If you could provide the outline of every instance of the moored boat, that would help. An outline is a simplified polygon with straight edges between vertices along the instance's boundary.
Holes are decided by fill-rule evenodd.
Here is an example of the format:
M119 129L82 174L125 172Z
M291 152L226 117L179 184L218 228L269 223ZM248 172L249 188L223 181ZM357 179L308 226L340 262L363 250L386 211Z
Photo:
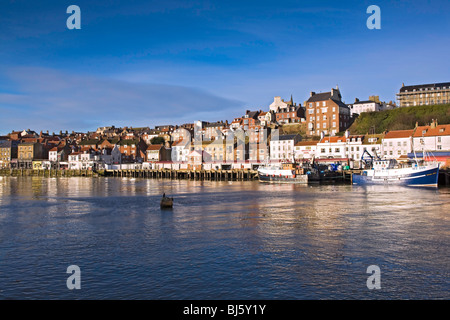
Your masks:
M308 181L308 175L304 174L302 169L297 168L295 163L283 163L279 164L268 165L258 168L258 177L259 181L263 182L280 183L295 183L306 184Z
M438 183L439 167L439 163L434 162L428 163L420 163L416 162L406 167L400 167L395 160L392 159L388 160L374 160L371 168L365 169L359 174L352 174L352 180L353 184L361 185L372 184L392 184L410 186L426 186L437 187Z

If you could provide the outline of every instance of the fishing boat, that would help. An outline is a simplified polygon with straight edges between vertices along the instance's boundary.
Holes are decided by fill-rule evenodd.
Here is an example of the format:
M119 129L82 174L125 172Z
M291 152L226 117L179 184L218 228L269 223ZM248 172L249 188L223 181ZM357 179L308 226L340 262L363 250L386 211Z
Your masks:
M307 175L303 173L303 169L297 167L297 166L293 161L288 163L284 163L267 165L258 168L258 177L259 181L263 182L278 183L296 183L305 184L309 181Z
M352 183L357 185L378 184L392 184L408 186L424 186L437 187L438 183L439 167L439 162L427 162L423 161L419 162L416 157L415 161L407 165L400 166L395 159L384 160L378 159L371 161L369 168L364 169L360 174L352 174Z

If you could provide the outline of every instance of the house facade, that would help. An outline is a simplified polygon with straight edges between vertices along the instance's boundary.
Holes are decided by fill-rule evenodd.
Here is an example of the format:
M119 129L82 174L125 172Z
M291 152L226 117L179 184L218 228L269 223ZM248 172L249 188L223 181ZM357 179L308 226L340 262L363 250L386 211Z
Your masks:
M334 135L347 129L350 125L351 119L350 108L341 101L342 97L338 87L334 88L330 92L320 93L311 92L310 97L305 103L305 112L307 127L307 134L311 136L317 135L318 137L322 131L326 135Z
M297 160L310 160L315 157L316 150L318 142L319 141L300 141L295 144L294 149L294 158Z
M430 126L418 126L415 131L413 137L413 150L416 152L422 152L422 150L434 152L433 151L441 152L442 151L450 151L450 124L438 125L437 121L433 121Z
M390 131L386 133L383 139L382 146L383 146L382 151L383 158L388 159L398 159L407 157L408 153L412 152L413 147L412 143L412 139L415 129L409 130L400 130Z
M0 168L10 168L11 164L11 160L14 158L17 158L18 151L18 147L19 141L0 140Z
M412 85L406 86L403 84L398 93L397 98L399 107L405 107L421 105L428 105L443 104L450 103L450 81L445 83L426 84L416 85Z
M270 160L293 160L295 150L294 147L301 139L301 135L290 135L281 135L270 140Z
M23 142L18 144L17 164L19 168L33 168L32 161L35 160L39 160L48 159L48 153L44 147L44 145L38 142Z

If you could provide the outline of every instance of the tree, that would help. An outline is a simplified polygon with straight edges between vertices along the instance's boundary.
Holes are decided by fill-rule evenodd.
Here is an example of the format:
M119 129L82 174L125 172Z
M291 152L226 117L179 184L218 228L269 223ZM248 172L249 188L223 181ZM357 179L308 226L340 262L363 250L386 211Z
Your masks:
M155 145L156 144L163 144L165 143L165 139L162 137L155 137L150 140L151 144Z

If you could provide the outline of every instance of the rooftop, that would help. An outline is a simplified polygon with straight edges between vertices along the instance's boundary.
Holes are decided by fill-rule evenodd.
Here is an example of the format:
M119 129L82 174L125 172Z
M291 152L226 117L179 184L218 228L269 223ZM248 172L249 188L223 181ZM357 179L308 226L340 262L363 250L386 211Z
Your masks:
M384 138L387 139L404 138L411 137L414 133L414 129L410 129L412 130L399 130L391 131L387 132Z
M446 82L444 83L425 84L419 85L402 86L400 90L400 93L406 92L410 92L415 90L418 91L426 89L450 89L450 82Z
M425 136L423 137L432 136L439 136L450 135L450 124L444 124L446 125L426 126L421 126L417 127L415 133L414 132L414 137L420 137Z

